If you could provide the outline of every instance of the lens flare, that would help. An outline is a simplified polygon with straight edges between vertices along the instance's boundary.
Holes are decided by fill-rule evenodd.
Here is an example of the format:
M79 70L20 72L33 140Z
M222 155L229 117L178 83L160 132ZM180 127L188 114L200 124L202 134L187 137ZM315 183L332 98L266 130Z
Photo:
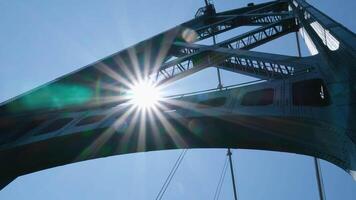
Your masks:
M159 88L155 86L152 82L148 81L141 81L132 86L130 93L130 101L131 103L139 108L144 109L148 109L153 108L157 105L161 98L161 96Z

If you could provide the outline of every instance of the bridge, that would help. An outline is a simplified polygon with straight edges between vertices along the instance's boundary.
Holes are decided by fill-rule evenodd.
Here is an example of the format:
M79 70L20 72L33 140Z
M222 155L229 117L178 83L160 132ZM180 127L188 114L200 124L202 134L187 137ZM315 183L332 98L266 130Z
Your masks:
M5 186L16 177L37 171L80 161L114 155L147 151L183 148L241 148L280 151L309 155L326 160L355 175L356 165L355 144L356 140L355 109L355 34L304 1L300 0L289 1L285 0L249 5L245 7L217 13L212 3L208 4L197 12L195 18L126 49L105 58L8 101L0 105L0 158L3 162L1 166L1 185ZM219 86L216 90L162 98L152 112L130 104L130 92L137 82L149 79L157 88L212 66L258 78L259 81L228 87ZM257 52L250 50L292 32L299 32L304 38L313 56L298 57ZM258 26L258 28L211 45L203 45L198 42L243 26Z

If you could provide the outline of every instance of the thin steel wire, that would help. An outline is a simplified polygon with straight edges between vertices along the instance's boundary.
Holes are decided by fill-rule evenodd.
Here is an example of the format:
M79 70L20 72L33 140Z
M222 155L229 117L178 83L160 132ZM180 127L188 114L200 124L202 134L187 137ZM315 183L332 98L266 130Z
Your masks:
M161 200L169 185L175 174L188 150L189 149L183 149L176 161L174 165L166 179L159 192L156 197L156 200Z
M227 163L228 159L226 156L222 171L221 172L219 180L214 196L214 200L218 200L221 192L221 187L222 189L223 182L225 178L227 167Z

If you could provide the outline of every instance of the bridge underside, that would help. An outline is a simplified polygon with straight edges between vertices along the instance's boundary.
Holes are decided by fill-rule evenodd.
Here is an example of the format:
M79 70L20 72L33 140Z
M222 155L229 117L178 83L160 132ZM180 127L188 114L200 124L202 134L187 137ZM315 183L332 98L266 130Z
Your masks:
M236 148L257 149L289 152L314 156L332 162L352 174L356 172L356 39L355 34L302 0L284 0L270 2L222 12L216 12L212 4L201 9L194 19L144 41L8 101L0 105L0 189L19 176L37 171L80 161L114 155L147 151L183 148ZM159 85L164 85L197 72L208 67L216 67L258 78L259 82L235 88L220 88L213 92L164 99L154 112L140 112L127 103L127 92L134 83L141 79L149 78ZM305 39L314 55L307 57L299 57L257 52L251 49L290 33L299 32ZM242 26L259 26L251 31L211 45L202 45L196 43Z
M173 117L163 114L159 117L166 117L164 121L156 117L142 124L135 122L128 122L110 127L99 127L93 130L88 130L65 134L44 140L21 145L0 151L0 159L7 161L0 166L2 173L7 175L4 180L10 180L15 177L37 171L80 161L115 155L160 150L184 148L225 148L258 149L296 153L318 157L333 163L347 170L356 171L353 158L355 151L354 144L346 138L340 138L338 130L330 131L333 127L325 123L289 117L261 116L252 116L220 112L214 116ZM353 151L344 152L344 148L353 149ZM343 146L338 145L343 142Z

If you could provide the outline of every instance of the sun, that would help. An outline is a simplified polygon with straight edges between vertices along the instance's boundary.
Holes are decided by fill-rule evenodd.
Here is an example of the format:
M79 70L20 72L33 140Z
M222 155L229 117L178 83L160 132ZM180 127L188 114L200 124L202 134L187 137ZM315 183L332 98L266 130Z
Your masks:
M141 109L149 109L153 108L157 105L161 98L161 96L160 89L150 81L139 81L131 87L130 94L130 102L135 106L136 106Z

